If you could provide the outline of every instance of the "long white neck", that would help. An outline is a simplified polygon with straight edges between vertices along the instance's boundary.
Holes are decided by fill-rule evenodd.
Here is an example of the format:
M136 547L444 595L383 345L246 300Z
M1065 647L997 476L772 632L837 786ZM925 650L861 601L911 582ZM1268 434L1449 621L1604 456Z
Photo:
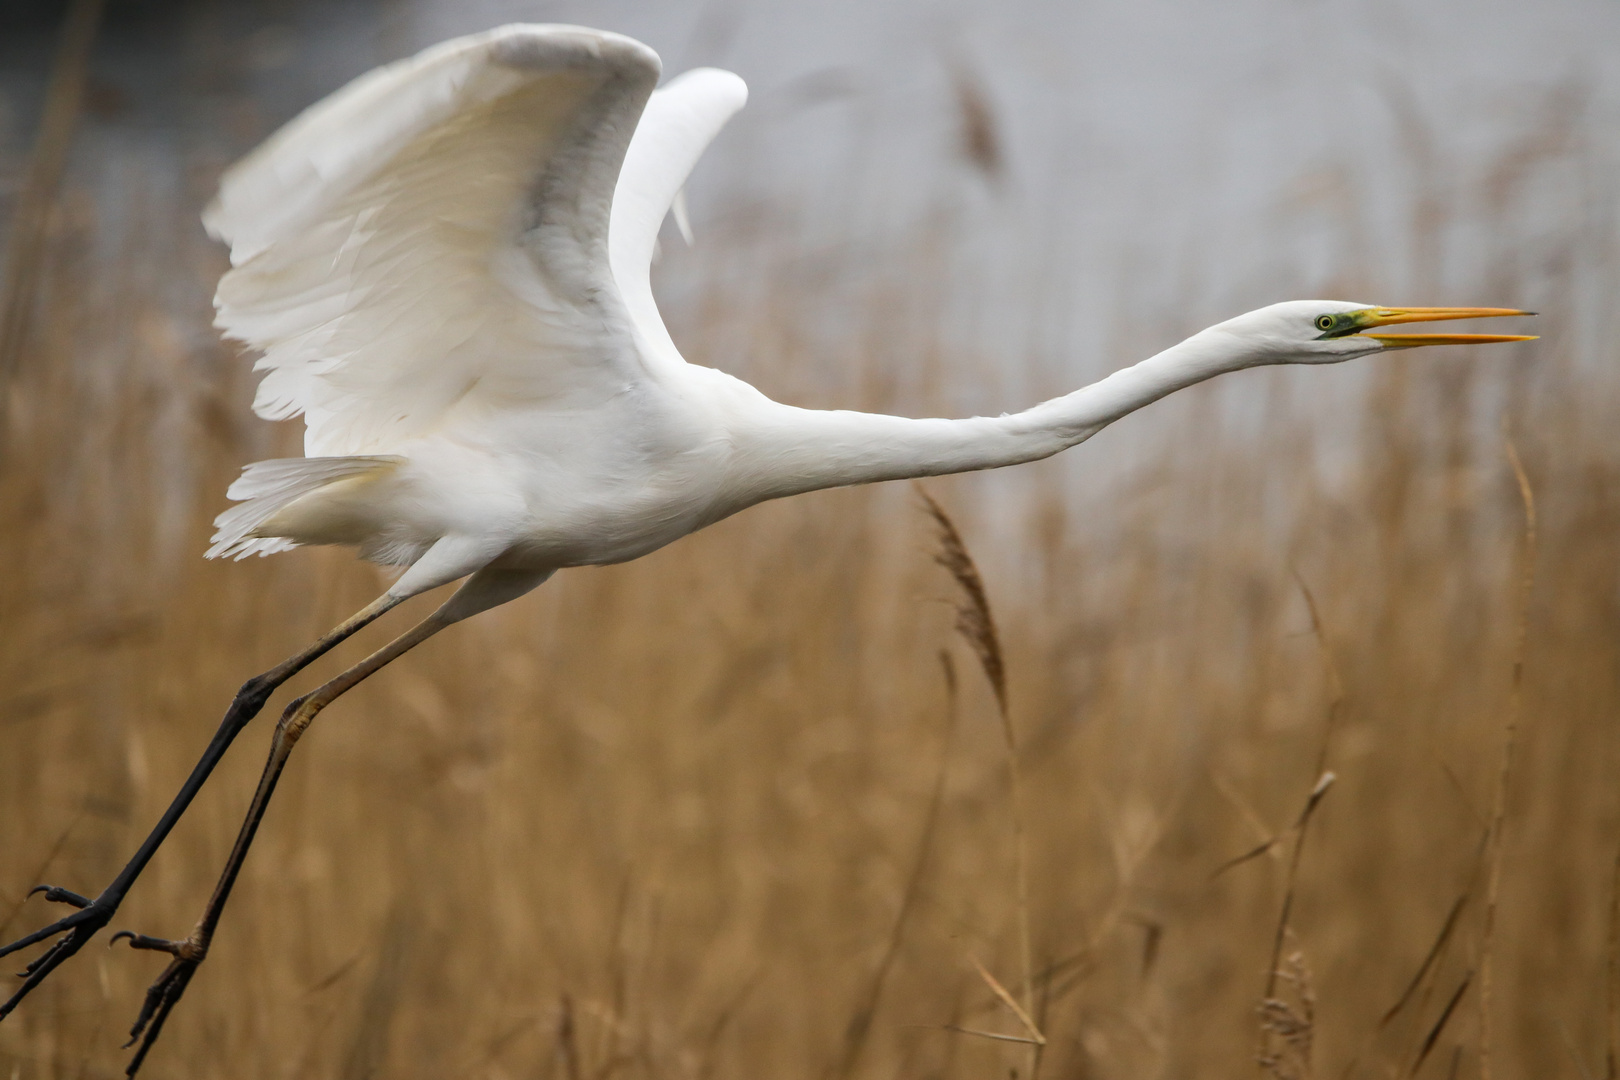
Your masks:
M823 488L989 469L1045 458L1082 442L1112 422L1172 392L1228 371L1284 359L1258 350L1216 326L1091 385L1016 414L956 420L907 418L858 412L808 410L774 403L743 422L734 433L738 448L732 489L754 502Z

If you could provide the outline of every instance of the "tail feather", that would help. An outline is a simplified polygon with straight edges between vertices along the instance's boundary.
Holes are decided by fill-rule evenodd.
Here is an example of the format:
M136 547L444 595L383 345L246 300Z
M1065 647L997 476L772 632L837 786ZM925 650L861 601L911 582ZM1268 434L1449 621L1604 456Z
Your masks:
M292 502L330 484L386 469L393 469L405 459L394 456L337 456L273 459L249 464L227 491L228 497L241 503L215 518L216 531L207 558L233 557L239 560L255 553L262 556L299 546L296 541L283 537L261 535L258 531L269 519Z

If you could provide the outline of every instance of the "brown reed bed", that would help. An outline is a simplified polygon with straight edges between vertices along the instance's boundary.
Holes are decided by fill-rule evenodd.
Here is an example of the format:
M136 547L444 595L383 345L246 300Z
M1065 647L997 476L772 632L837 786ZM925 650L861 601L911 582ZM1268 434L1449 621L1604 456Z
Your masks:
M1023 501L988 499L1006 476L932 482L933 520L900 488L830 492L759 508L635 564L565 573L535 595L437 638L324 715L289 769L210 958L147 1067L151 1077L1028 1077L1032 1047L960 1033L1040 1034L1039 1076L1477 1076L1487 1035L1496 1076L1613 1074L1620 690L1620 422L1608 337L1566 329L1608 324L1564 297L1602 295L1618 264L1514 228L1523 174L1580 160L1544 140L1494 171L1487 202L1426 198L1425 206L1471 206L1540 254L1414 302L1553 303L1534 358L1459 355L1376 360L1362 380L1316 371L1237 375L1267 408L1257 433L1233 431L1214 386L1171 400L1061 460L1029 468ZM381 579L342 552L310 551L225 566L197 558L236 467L293 448L297 435L247 418L248 370L207 331L206 294L223 261L193 226L206 178L180 192L131 188L118 220L69 181L50 217L0 459L0 922L13 934L44 917L22 894L38 880L98 888L157 815L238 685L372 598ZM709 283L675 318L693 357L747 355L748 375L795 401L932 411L950 379L982 362L945 344L936 259L950 235L919 239L914 272L874 281L893 318L848 336L843 385L816 385L825 298L791 270L792 232L775 222L670 262ZM156 962L89 949L0 1028L0 1078L118 1076L119 1044ZM251 728L126 903L116 926L160 934L184 931L206 898L256 775L267 730ZM1494 414L1506 412L1538 514L1528 556L1521 498ZM1103 484L1074 481L1128 446L1139 466ZM965 583L986 630L957 634ZM340 649L302 687L362 654L371 637ZM1518 736L1506 783L1501 736L1513 722ZM932 559L945 521L959 556Z

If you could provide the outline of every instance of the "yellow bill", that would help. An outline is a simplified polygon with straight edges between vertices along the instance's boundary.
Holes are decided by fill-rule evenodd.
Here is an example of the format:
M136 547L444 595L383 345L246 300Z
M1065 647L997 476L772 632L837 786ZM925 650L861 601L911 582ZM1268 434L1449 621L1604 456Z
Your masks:
M1476 307L1414 307L1410 308L1376 308L1354 313L1357 332L1367 328L1404 323L1531 315L1537 313L1515 309ZM1362 332L1357 335L1373 338L1388 348L1406 348L1436 345L1462 345L1536 340L1536 335L1461 334L1418 333L1414 334L1383 334Z

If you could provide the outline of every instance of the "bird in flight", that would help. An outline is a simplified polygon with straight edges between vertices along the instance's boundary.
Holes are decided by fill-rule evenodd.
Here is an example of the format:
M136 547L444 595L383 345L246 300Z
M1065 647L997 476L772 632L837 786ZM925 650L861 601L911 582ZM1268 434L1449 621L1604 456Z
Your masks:
M75 910L0 949L0 955L49 941L0 1010L0 1019L104 927L237 734L290 676L410 597L465 578L439 609L373 654L287 706L275 730L269 759L219 883L194 929L175 941L123 931L112 939L171 956L131 1027L134 1076L201 963L291 749L324 706L410 649L454 623L524 595L562 568L630 561L759 502L819 489L1000 467L1050 457L1166 394L1226 372L1270 364L1321 364L1419 346L1529 340L1519 335L1386 333L1390 324L1528 313L1498 308L1392 308L1323 299L1280 303L1225 321L1097 383L1012 415L949 420L795 408L772 400L742 380L682 359L657 310L648 276L658 232L700 154L747 98L743 80L719 69L694 69L658 88L660 60L648 46L618 34L568 26L514 25L447 42L364 75L300 115L227 173L203 222L231 251L216 297L218 327L261 354L255 412L270 420L304 417L306 456L250 463L227 493L238 504L219 517L210 557L265 555L304 545L341 544L403 572L384 594L294 657L243 684L192 774L126 867L95 897L50 885L34 890Z

